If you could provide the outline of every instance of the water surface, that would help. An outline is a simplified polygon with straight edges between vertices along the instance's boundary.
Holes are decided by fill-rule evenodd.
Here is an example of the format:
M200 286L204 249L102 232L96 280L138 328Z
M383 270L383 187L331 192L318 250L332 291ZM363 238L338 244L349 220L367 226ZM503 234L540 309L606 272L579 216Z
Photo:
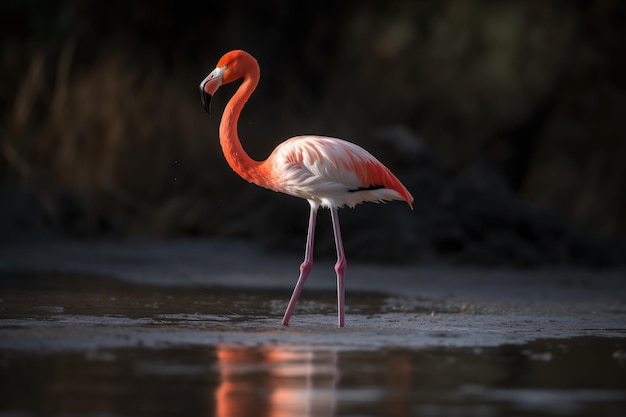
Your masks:
M91 273L11 270L0 270L0 416L156 416L160 415L261 416L626 416L626 323L623 304L579 303L580 291L569 291L577 298L564 300L563 304L529 302L522 296L514 303L499 295L491 301L470 300L459 297L433 297L348 288L345 329L336 329L335 292L331 289L306 287L289 329L279 325L291 289L285 286L172 285L173 279L165 285ZM622 290L618 288L606 297L611 301ZM601 289L594 293L597 300L604 296ZM559 295L553 288L551 301Z
M344 416L479 415L531 415L620 416L626 409L626 346L622 340L591 337L566 340L539 340L528 344L493 348L453 348L352 350L285 344L250 346L221 344L206 346L186 346L159 349L142 347L92 350L85 352L59 352L44 354L3 352L0 361L3 388L0 397L0 410L6 415L168 415L172 414L230 416L307 416L330 415Z

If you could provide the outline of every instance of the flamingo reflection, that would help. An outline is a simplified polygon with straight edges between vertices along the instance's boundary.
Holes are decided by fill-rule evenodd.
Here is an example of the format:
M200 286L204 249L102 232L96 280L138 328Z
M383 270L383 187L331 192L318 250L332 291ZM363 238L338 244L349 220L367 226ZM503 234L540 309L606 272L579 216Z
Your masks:
M336 403L335 391L338 380L337 363L337 353L332 351L314 351L303 346L282 346L250 347L217 345L218 372L221 380L215 392L216 408L216 417L259 416L275 417L296 416L333 415Z

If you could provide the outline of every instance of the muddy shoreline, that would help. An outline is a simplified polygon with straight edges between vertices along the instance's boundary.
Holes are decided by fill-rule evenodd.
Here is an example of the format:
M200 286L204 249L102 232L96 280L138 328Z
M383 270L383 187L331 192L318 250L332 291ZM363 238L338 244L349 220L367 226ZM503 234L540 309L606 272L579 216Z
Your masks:
M332 346L337 349L377 349L387 347L416 348L438 346L472 347L523 343L541 338L569 338L583 336L625 337L626 331L626 288L623 269L604 270L553 268L517 270L446 267L386 266L351 263L348 268L346 329L335 329L334 276L330 259L316 262L290 328L280 327L280 319L296 277L299 260L295 255L270 253L255 245L240 241L217 240L133 241L81 241L63 240L5 245L0 248L0 285L3 291L0 349L42 351L97 349L102 347L199 345L227 343L255 346L271 343L283 343Z

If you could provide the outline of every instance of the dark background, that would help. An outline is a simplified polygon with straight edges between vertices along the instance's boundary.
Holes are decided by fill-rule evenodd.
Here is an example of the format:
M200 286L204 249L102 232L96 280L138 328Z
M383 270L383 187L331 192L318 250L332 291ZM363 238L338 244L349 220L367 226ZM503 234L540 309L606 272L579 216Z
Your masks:
M308 203L260 189L238 178L224 162L217 138L219 115L237 86L224 86L214 99L212 117L203 112L197 86L227 50L244 49L255 55L261 66L261 82L239 121L242 140L251 157L263 160L280 141L299 134L320 134L344 138L367 148L394 171L416 198L414 212L402 203L368 204L340 211L349 258L381 262L447 262L465 264L529 266L554 265L608 266L626 263L624 237L626 230L626 76L626 3L619 0L575 1L346 1L342 2L236 1L172 2L158 1L5 1L0 4L0 216L0 232L4 239L37 239L63 235L85 238L216 236L256 239L272 250L301 250L304 245ZM318 226L318 254L332 256L334 251L328 218L323 211Z

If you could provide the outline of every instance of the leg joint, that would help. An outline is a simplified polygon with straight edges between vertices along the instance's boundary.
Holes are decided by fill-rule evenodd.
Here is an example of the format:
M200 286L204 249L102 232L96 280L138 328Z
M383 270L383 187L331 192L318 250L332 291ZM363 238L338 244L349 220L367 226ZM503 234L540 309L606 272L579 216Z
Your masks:
M337 274L343 275L345 273L347 266L347 262L345 258L342 258L338 259L334 267L335 270Z

